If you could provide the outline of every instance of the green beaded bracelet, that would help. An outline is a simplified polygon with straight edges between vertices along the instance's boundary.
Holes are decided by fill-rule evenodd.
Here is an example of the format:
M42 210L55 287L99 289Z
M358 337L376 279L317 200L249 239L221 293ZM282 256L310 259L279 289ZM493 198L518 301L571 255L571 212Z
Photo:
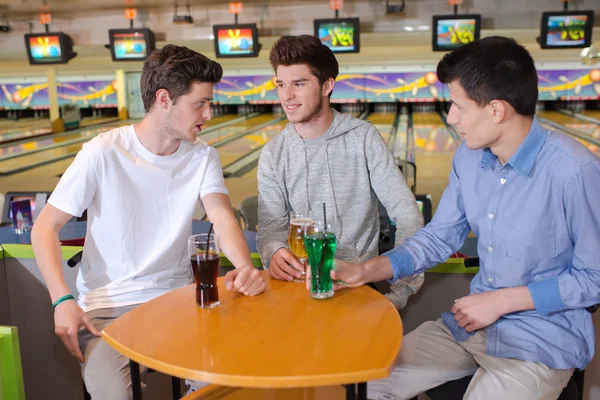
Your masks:
M52 304L53 309L54 308L61 303L68 300L75 300L74 296L72 294L68 294L61 297Z

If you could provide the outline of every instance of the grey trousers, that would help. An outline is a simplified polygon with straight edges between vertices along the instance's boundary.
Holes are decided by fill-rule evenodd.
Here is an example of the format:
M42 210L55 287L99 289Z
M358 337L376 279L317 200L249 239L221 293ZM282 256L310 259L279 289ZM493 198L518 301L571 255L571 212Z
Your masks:
M128 400L132 399L131 381L129 360L111 347L100 337L94 336L86 329L80 329L79 334L79 344L85 359L81 366L82 376L92 400ZM101 330L120 316L136 307L136 305L122 307L91 310L87 314L96 328ZM140 372L142 376L147 372L147 368L140 365Z
M445 324L440 320L426 322L404 337L401 350L396 361L396 365L388 378L368 383L368 398L375 400L393 400L410 399L445 382L475 374L463 398L469 400L501 400L512 399L527 400L531 399L556 400L572 375L573 369L565 370L553 369L538 363L486 355L487 329L479 331L463 342L456 342Z

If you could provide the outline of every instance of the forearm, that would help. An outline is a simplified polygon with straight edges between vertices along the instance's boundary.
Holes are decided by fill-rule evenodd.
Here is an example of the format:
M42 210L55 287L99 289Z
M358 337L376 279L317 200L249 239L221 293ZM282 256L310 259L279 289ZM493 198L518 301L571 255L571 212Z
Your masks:
M498 289L496 292L502 296L502 300L500 304L503 308L502 313L503 315L521 311L532 310L536 309L529 288L526 286L518 286L520 287Z
M71 293L65 280L62 268L62 253L60 248L60 244L57 232L50 230L41 230L34 226L31 236L33 248L37 264L41 272L50 294L52 303L66 294Z
M367 282L377 282L392 279L394 276L392 264L389 258L385 256L379 256L369 260L363 264L363 268L366 279L364 280Z
M242 266L250 266L252 265L249 248L243 233L233 215L214 223L214 228L220 239L220 245L222 250L226 257L230 260L234 267L238 268Z

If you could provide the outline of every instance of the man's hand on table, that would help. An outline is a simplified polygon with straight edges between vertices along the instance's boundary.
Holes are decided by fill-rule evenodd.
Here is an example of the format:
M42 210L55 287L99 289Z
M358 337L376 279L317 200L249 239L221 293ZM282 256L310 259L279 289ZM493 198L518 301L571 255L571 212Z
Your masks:
M333 280L333 287L336 292L346 287L359 287L364 285L369 282L366 272L364 264L356 264L335 259L335 270L331 270L330 274ZM309 291L311 287L311 279L312 275L310 267L306 267L306 286Z
M282 280L291 281L295 278L300 278L302 272L306 266L299 262L293 253L289 249L282 247L274 253L271 259L269 267L269 271L272 278Z
M264 279L258 270L250 265L248 266L242 266L231 271L225 275L225 279L226 289L230 291L233 290L244 294L248 296L254 296L260 294L265 290L266 284Z
M85 312L76 302L72 301L66 301L56 306L54 314L55 328L55 333L60 337L68 351L80 362L84 362L84 356L81 351L79 343L78 333L80 327L85 327L91 333L96 336L101 336L101 332L97 330Z

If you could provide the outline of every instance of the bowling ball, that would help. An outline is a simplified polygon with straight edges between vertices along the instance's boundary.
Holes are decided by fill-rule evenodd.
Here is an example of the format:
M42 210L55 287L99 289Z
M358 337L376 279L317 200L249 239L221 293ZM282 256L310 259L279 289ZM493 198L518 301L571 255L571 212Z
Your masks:
M594 82L599 82L600 80L600 70L598 69L594 69L589 72L590 79Z
M134 51L137 53L141 53L143 49L142 45L138 43L136 43L133 47Z
M437 77L436 73L430 72L429 72L425 74L425 80L427 84L432 85L436 83L437 81Z
M49 48L49 52L50 56L55 57L56 57L60 54L58 54L58 50L55 46Z
M248 50L250 46L250 44L248 40L247 39L243 39L240 41L240 45L239 47L243 50Z

